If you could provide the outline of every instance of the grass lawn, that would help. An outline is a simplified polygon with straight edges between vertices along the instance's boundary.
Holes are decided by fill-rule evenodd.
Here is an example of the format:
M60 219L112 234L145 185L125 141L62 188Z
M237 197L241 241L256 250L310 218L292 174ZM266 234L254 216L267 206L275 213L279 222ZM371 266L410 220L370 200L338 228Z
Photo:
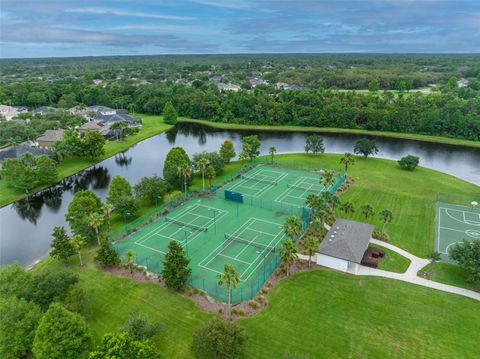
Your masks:
M389 249L382 246L371 243L370 246L378 248L385 252L385 256L378 263L378 268L384 270L399 273L404 273L408 268L410 264L410 260L407 258Z
M295 131L302 132L338 133L346 133L372 135L386 137L398 138L422 141L428 142L432 142L473 147L480 147L480 143L477 141L462 139L428 135L379 131L374 131L358 129L331 128L327 127L312 127L285 125L276 126L262 125L254 125L230 123L216 122L205 120L201 120L185 118L179 118L179 122L186 122L197 123L220 129L245 130Z
M467 271L459 266L447 263L438 262L436 263L428 265L421 269L424 272L430 273L431 275L430 279L434 281L468 289L474 289L475 285L467 281L468 275Z
M139 133L126 137L122 142L112 141L107 141L105 145L105 154L101 157L94 160L87 158L68 158L63 160L58 167L58 181L68 176L72 175L101 161L127 149L131 146L147 138L160 133L172 127L172 126L164 123L161 116L143 115L139 115L142 119L143 123L141 131ZM11 188L6 186L5 181L0 180L0 207L8 204L16 200L26 197L26 194L20 190ZM49 186L43 186L34 190L33 192L38 191Z
M124 324L130 312L137 311L146 315L153 321L159 321L163 327L161 333L156 339L155 343L164 358L188 358L192 357L190 350L193 332L200 324L214 315L201 310L191 301L154 283L148 282L138 283L127 277L117 277L98 270L92 262L96 247L83 250L83 256L87 264L84 268L79 268L77 257L72 258L70 268L79 275L82 288L87 292L88 300L87 305L90 310L87 321L95 343L98 344L105 333L115 331ZM63 266L57 260L45 259L33 268L33 272L48 271L55 271L65 270Z
M282 358L285 353L298 354L300 358L478 358L480 304L474 300L398 281L382 278L358 277L347 275L326 269L319 269L312 272L304 272L280 282L269 297L269 308L254 317L240 320L239 324L246 328L249 337L246 358Z

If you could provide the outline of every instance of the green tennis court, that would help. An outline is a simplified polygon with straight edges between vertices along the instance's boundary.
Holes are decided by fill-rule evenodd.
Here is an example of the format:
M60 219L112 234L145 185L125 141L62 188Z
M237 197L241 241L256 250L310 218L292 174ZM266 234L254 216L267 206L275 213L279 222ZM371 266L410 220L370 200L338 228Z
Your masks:
M191 277L189 284L220 300L227 300L226 288L219 286L217 276L223 273L225 263L232 264L240 275L240 284L232 293L232 302L234 303L253 298L279 264L279 246L286 237L282 228L287 215L297 215L303 219L303 231L308 224L309 212L304 206L308 194L331 190L320 183L321 173L289 169L277 166L259 165L254 168L238 176L224 187L217 189L216 195L194 198L182 204L156 220L142 227L124 239L113 243L117 251L123 258L127 251L133 251L135 263L155 273L160 273L163 267L163 262L170 241L176 241L183 246L186 254L190 259ZM242 201L225 200L224 190L235 192ZM338 176L337 181L343 180Z
M464 240L473 240L480 239L480 209L466 206L441 202L437 202L436 227L436 250L446 257L449 253L449 249L455 244L463 241Z

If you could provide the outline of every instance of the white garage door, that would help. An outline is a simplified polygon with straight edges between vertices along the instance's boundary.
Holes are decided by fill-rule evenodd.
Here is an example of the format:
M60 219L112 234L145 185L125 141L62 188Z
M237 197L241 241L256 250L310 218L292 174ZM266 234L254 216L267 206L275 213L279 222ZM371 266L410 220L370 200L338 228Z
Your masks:
M345 272L349 271L348 270L348 261L336 258L321 254L317 254L317 264L337 270Z

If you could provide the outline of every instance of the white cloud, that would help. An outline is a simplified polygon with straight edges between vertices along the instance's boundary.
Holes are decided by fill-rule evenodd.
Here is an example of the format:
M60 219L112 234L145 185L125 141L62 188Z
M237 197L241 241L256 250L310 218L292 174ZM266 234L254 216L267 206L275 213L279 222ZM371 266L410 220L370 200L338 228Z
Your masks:
M140 12L130 11L118 9L111 8L95 7L88 7L84 8L68 8L64 10L64 12L81 14L104 15L132 17L148 18L170 20L191 20L195 18L190 17L165 14L156 13Z

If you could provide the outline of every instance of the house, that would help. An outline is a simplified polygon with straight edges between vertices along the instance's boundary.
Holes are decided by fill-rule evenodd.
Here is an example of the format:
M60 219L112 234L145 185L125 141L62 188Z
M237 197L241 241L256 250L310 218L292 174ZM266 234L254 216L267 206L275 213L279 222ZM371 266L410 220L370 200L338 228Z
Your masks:
M86 109L88 113L92 113L92 112L98 115L98 114L105 115L112 115L117 113L117 110L104 106L95 105L93 106L88 106Z
M209 80L213 82L218 83L222 81L222 76L220 76L216 75L216 76L209 77L211 78Z
M38 146L41 148L51 148L53 144L57 141L62 139L64 131L65 130L59 129L57 130L46 130L44 134L40 137L37 138Z
M247 81L248 79L252 87L255 87L259 85L263 85L268 83L267 81L263 80L263 78L259 76L250 76L252 77L247 77Z
M330 229L325 237L321 242L319 251L316 257L317 264L344 272L357 273L372 236L374 226L370 224L342 219L337 219Z
M282 82L277 82L275 86L276 86L277 89L290 90L299 90L302 88L298 85L294 84L290 84Z
M86 123L78 127L78 131L81 133L89 131L99 131L103 136L108 137L112 136L112 134L110 128L113 123L105 123L102 121L95 120L87 122Z
M22 106L16 106L0 105L0 115L4 116L7 121L11 120L18 115L23 112L27 112L29 108Z
M104 123L108 123L112 124L116 122L123 121L127 122L128 126L131 127L140 127L142 123L142 120L127 113L123 113L105 114L97 113L96 118L95 116L94 121L100 121Z
M47 155L51 155L53 154L50 150L42 148L33 147L25 144L21 144L17 145L11 146L5 148L0 151L0 169L4 160L8 158L20 158L24 154L28 152L34 156Z
M37 108L32 111L33 114L36 115L43 115L41 116L48 114L49 112L53 112L58 111L58 109L51 107L46 106L42 106L42 107Z
M463 78L457 81L458 87L466 87L470 85L470 81L467 79Z
M238 85L229 83L230 84L221 83L217 83L217 88L220 92L227 91L232 91L237 92L242 88Z

